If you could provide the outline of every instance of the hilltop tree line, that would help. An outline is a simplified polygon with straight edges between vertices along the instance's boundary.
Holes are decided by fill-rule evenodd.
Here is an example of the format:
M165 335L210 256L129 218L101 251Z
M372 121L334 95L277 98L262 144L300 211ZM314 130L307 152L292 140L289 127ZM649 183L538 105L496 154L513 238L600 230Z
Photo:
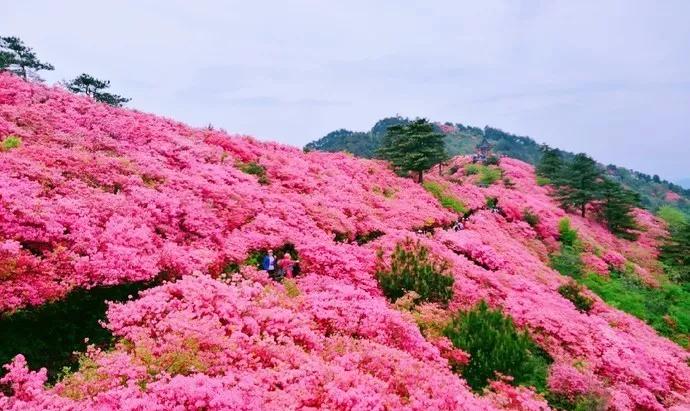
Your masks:
M53 65L40 60L32 48L25 45L21 39L11 36L0 37L0 72L7 71L15 74L26 80L43 81L37 73L44 70L49 71L55 70ZM73 79L62 83L65 88L75 93L89 96L96 100L116 107L120 107L131 99L118 95L104 91L110 87L110 81L98 79L88 74L84 73Z
M572 160L564 160L559 150L544 146L541 160L537 167L537 175L555 187L554 194L564 209L577 211L584 218L590 210L607 225L611 232L622 238L633 240L637 238L635 220L631 213L633 208L639 205L639 195L625 188L621 184L606 177L595 161L584 153L576 154Z

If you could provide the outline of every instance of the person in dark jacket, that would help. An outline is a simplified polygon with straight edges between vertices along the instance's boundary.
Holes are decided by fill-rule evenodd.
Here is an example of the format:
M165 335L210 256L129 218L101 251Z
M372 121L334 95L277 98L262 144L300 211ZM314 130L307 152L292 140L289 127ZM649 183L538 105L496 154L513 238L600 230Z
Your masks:
M261 267L263 270L267 271L271 278L275 278L276 267L277 265L277 261L272 249L267 250L267 255L264 256L262 260Z

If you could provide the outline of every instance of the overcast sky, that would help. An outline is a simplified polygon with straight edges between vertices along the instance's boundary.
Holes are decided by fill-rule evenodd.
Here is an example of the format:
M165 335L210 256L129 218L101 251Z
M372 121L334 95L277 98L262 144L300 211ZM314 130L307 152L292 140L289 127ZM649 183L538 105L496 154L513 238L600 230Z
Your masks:
M168 1L63 1L1 0L0 35L17 35L57 69L42 76L50 83L86 72L112 81L114 92L133 98L128 106L202 126L210 123L227 130L300 146L337 128L368 130L377 119L397 114L480 126L489 125L567 150L587 152L604 163L615 163L674 180L690 175L690 1L459 1Z

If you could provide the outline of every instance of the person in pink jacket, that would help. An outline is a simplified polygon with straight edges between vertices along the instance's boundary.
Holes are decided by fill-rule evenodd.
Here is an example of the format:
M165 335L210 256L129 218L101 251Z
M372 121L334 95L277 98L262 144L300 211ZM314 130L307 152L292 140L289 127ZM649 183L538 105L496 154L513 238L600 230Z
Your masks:
M293 260L289 253L285 253L282 259L278 261L278 266L287 278L292 278L294 275L294 269L295 265L300 261L296 260Z

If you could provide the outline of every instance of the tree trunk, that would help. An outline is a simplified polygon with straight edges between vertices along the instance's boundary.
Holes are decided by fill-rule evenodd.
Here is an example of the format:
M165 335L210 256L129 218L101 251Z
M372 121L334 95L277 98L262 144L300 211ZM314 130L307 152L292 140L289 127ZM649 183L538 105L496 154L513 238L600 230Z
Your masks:
M418 180L419 184L422 184L423 182L423 171L419 170L421 171L418 171Z
M581 205L581 216L584 217L585 217L586 211L586 203Z

